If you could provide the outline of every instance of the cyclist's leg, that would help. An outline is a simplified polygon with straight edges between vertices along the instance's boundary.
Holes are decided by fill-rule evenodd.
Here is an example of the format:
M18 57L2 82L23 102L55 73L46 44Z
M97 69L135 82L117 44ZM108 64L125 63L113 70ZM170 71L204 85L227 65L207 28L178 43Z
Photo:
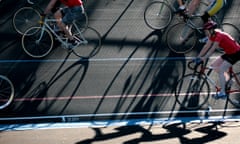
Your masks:
M230 67L238 60L236 59L237 60L233 60L233 57L235 56L223 55L222 56L217 58L211 65L211 66L215 68L215 69L218 74L221 90L221 93L224 94L225 94L225 91L226 81L229 80L229 76L227 72Z
M189 4L187 8L188 10L188 14L191 15L192 15L200 4L200 1L202 0L192 0Z
M83 13L84 11L82 6L78 6L80 7L66 8L62 9L61 12L62 17L62 21L59 22L59 23L61 27L60 27L64 32L70 40L73 40L74 39L71 33L71 30L66 27L67 25L71 25L73 21L77 19L81 19L83 15Z

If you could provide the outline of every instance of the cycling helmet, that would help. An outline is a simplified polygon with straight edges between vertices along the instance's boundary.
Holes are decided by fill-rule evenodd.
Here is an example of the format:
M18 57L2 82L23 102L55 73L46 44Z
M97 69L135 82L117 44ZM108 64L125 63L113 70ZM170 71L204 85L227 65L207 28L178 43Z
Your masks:
M216 23L213 21L208 21L208 22L204 24L204 30L214 29L217 28L217 23Z

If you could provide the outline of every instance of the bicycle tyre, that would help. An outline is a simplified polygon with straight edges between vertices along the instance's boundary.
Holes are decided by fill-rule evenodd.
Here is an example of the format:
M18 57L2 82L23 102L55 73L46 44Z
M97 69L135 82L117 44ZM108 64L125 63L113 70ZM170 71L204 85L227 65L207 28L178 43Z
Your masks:
M207 101L209 97L210 93L210 89L209 85L207 81L203 76L198 76L201 74L189 74L187 75L186 75L177 82L175 89L175 96L177 103L179 103L182 108L193 110L194 109L198 109L202 107Z
M144 20L147 26L154 30L158 30L166 28L170 23L172 19L173 15L172 9L171 8L167 3L160 1L156 1L152 2L145 8L144 13Z
M223 23L221 26L221 27L223 31L228 33L229 34L239 43L240 41L240 31L237 26L233 25L235 24L227 23Z
M40 58L44 57L50 53L53 47L54 42L53 37L51 33L51 32L46 29L45 28L43 32L42 29L42 27L32 27L26 31L22 37L22 47L25 52L30 56L34 58ZM40 37L41 35L41 39L39 39ZM30 33L31 35L28 34Z
M90 27L88 27L85 31L81 33L76 33L76 31L73 35L76 39L80 39L81 43L79 46L79 47L73 49L73 52L76 56L84 58L89 58L95 56L97 54L101 47L101 36L98 31Z
M14 87L12 83L6 76L0 75L0 109L3 109L10 105L14 98Z
M235 91L228 94L228 99L232 105L233 105L238 108L240 108L240 99L239 95L240 91L240 87L236 81L234 77L233 78L232 76L230 81L234 82L231 84L231 88L230 91ZM237 78L239 79L240 77L240 72L236 74ZM229 81L228 83L225 85L229 85Z
M187 24L183 23L177 23L169 28L166 35L166 39L167 45L169 49L176 53L180 53L181 54L190 52L196 45L198 41L197 39L196 30L193 29L188 26Z
M13 26L15 31L21 35L23 35L26 30L34 26L40 26L39 22L38 22L40 19L40 12L32 7L23 7L19 9L18 9L14 14L12 21Z

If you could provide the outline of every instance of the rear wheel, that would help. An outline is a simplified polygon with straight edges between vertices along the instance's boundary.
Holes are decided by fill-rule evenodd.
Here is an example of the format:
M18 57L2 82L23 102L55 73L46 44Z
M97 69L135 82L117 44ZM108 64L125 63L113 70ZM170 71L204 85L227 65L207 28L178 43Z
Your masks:
M80 44L79 46L73 49L73 53L77 56L84 58L89 58L95 56L97 54L101 47L101 35L94 29L90 27L88 27L85 31L81 32L80 33L73 30L74 31L73 34L75 38L75 39L79 40Z
M240 96L239 98L240 91L240 87L238 83L236 81L234 77L232 77L230 81L227 83L227 87L231 85L231 89L229 90L233 92L230 92L228 96L228 101L229 99L230 103L239 108L240 108ZM238 78L240 77L240 73L237 73L236 76ZM231 84L230 83L231 81Z

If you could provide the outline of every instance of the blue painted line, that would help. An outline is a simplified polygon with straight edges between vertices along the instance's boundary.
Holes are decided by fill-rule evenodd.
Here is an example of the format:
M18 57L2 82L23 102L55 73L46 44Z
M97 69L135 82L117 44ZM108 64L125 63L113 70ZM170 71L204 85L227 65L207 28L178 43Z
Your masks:
M0 63L44 63L42 62L47 63L64 62L64 61L69 62L86 61L93 62L110 61L141 61L155 61L172 60L190 60L196 57L160 57L158 58L113 58L97 59L70 59L64 60L66 59L56 59L40 60L34 60L36 59L28 60L0 60ZM214 58L216 57L212 57L210 58Z
M82 122L78 122L58 123L48 123L28 124L1 124L0 127L0 131L9 131L26 130L30 130L49 129L72 128L87 128L106 127L117 126L121 126L146 125L144 126L151 125L161 125L175 123L199 123L220 122L239 122L240 120L240 116L228 116L230 117L224 116L226 117L220 116L215 116L213 117L202 118L196 117L190 117L172 118L168 118L148 119L141 119L121 120L116 120L100 121Z

